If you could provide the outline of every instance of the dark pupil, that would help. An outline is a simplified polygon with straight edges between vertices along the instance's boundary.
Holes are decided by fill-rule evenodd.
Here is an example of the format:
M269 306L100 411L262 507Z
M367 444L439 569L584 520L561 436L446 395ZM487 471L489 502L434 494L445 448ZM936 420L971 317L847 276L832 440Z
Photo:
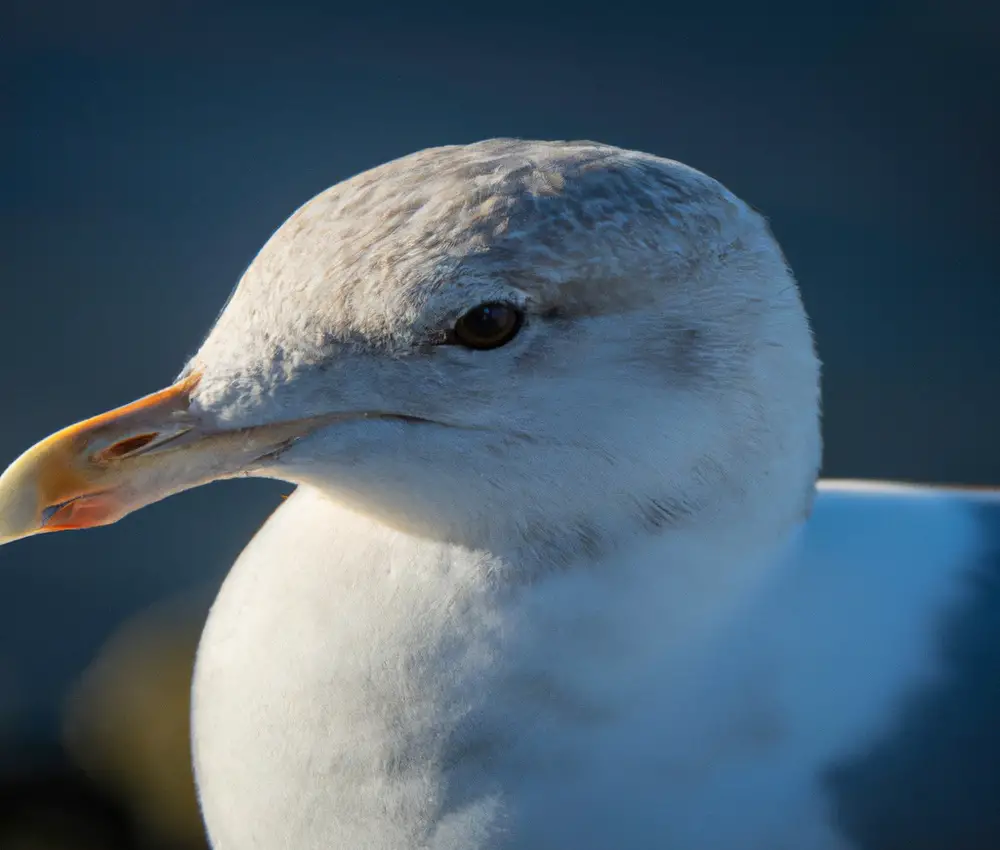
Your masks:
M466 325L469 331L477 337L484 339L491 339L504 333L509 325L510 315L510 309L503 305L489 305L471 313L466 318Z

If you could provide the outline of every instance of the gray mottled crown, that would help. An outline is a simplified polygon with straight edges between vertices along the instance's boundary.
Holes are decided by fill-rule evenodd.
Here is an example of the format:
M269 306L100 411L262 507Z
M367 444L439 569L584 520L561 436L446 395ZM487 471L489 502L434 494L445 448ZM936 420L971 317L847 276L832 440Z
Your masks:
M319 194L292 215L267 243L245 275L202 353L209 358L230 326L262 358L273 357L291 339L302 357L312 348L317 358L328 343L351 340L382 347L409 344L422 305L444 287L456 290L494 280L519 288L541 309L556 307L568 316L616 311L650 299L651 286L692 278L692 266L713 262L736 247L749 226L759 229L758 217L716 181L678 162L589 142L545 142L498 139L467 145L424 150L366 171Z

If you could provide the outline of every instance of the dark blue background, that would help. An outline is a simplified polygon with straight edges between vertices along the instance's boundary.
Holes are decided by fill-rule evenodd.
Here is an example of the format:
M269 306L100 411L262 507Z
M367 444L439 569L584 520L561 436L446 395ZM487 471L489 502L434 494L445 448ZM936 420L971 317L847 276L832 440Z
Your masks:
M680 159L717 177L768 215L800 280L825 364L826 474L988 484L1000 482L997 441L1000 314L996 227L1000 141L1000 7L976 0L881 2L748 6L742 3L563 6L468 5L446 8L246 3L237 8L196 2L24 3L0 13L0 466L51 430L168 384L198 344L239 275L272 230L310 195L355 172L423 147L500 135L595 139ZM152 507L109 529L26 541L0 551L0 763L32 740L50 738L63 690L123 616L182 588L214 582L287 488L264 481L214 485Z

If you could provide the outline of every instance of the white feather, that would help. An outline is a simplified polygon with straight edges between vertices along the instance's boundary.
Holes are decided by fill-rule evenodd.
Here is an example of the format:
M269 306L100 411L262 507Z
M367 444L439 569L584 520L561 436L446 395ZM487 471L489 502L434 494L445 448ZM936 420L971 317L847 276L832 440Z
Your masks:
M818 364L796 285L764 220L716 182L680 164L599 145L498 142L424 152L356 177L307 203L264 247L190 367L203 373L191 409L230 428L342 412L345 417L250 471L301 484L235 564L212 611L198 658L194 705L195 757L202 804L215 850L500 850L647 850L847 850L852 847L822 781L832 763L859 752L892 726L905 697L938 673L935 636L962 597L963 577L982 544L968 505L947 495L831 487L812 502L820 454ZM427 341L475 304L499 298L522 306L529 317L521 334L501 350L478 353ZM362 412L403 414L426 424L359 416Z

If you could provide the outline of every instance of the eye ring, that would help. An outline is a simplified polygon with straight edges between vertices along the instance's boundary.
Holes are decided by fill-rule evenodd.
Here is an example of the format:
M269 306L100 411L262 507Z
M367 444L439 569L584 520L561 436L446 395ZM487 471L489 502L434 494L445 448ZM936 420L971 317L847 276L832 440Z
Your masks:
M510 342L517 334L523 325L524 317L523 311L515 305L507 302L486 302L475 307L459 318L455 324L452 333L454 342L472 350L488 350L498 348Z

